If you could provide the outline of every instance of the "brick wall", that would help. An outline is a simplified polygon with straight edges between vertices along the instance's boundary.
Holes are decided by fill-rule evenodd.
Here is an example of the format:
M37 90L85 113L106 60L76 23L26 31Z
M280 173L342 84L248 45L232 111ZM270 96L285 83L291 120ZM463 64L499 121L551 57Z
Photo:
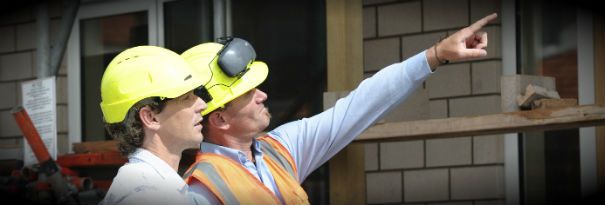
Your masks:
M2 96L0 100L0 159L23 159L23 153L22 149L24 141L21 133L11 113L11 109L16 106L21 104L21 82L37 79L37 69L36 52L37 36L35 16L35 5L31 5L30 7L22 8L9 13L0 14L0 92ZM60 155L68 151L67 122L67 75L65 57L61 66L59 75L56 76L58 145L58 151ZM52 47L55 42L55 35L59 33L62 9L62 1L49 1L48 5L49 11L49 30L50 34L49 39Z
M366 196L367 204L504 204L504 151L503 138L500 134L488 136L470 136L466 137L371 143L365 144ZM497 0L364 0L363 12L364 58L364 76L368 77L388 65L406 59L431 46L441 38L449 35L492 12L499 12L501 2ZM488 56L472 61L460 62L440 67L413 96L388 115L383 121L397 121L430 119L500 113L500 77L502 73L500 42L500 20L496 20L483 29L488 32L489 38Z

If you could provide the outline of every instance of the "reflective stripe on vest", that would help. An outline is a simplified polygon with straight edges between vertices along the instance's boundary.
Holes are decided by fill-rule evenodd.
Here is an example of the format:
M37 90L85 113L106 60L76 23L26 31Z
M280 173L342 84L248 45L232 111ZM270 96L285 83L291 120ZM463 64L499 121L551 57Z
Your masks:
M192 171L200 170L204 173L205 173L209 180L215 182L215 186L220 190L223 190L218 192L222 195L221 197L225 200L220 200L222 201L232 202L227 204L236 204L237 201L235 197L232 193L228 191L224 191L224 190L228 190L228 188L226 184L222 181L220 176L216 171L212 165L208 163L198 163L195 168L196 169L192 169ZM190 172L189 175L191 174Z
M194 179L205 185L208 190L223 204L282 204L276 195L239 163L229 158L216 154L199 152L196 158L196 162L189 169L184 176L187 183L190 184ZM266 136L256 139L261 142L261 149L265 154L263 158L267 165L284 200L285 204L309 204L307 196L297 180L297 169L291 156L287 150L281 144L270 137Z
M282 145L277 142L271 138L266 136L258 139L259 140L261 145L261 149L265 155L269 157L276 162L298 181L298 175L293 161L288 161L284 155L277 153L279 152L278 150L273 148L274 147L280 146L280 148L285 150ZM288 152L288 158L292 159L291 158L291 157Z

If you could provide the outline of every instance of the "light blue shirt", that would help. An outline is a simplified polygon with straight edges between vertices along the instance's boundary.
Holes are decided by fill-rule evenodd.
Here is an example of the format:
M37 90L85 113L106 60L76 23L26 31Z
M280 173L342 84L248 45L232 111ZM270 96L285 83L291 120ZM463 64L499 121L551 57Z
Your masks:
M387 66L373 76L361 82L359 86L345 97L337 101L335 106L317 115L284 124L269 132L268 135L280 142L291 153L298 170L298 181L302 183L306 177L347 145L366 129L407 98L432 73L427 61L425 51L424 51L404 61ZM268 188L275 193L283 203L282 197L268 168L265 164L257 141L255 141L253 148L256 164L248 160L243 152L225 147L205 142L201 144L201 152L220 154L239 162ZM190 194L195 198L207 199L211 204L218 204L217 198L200 182L194 182L190 187Z
M100 204L115 205L158 204L158 205L171 204L181 205L184 204L196 204L188 193L188 186L175 170L164 161L152 153L142 148L138 148L129 158L129 162L122 166L119 170L117 175L113 180L112 184L103 200ZM204 200L197 204L210 204L203 198L196 198L195 200Z

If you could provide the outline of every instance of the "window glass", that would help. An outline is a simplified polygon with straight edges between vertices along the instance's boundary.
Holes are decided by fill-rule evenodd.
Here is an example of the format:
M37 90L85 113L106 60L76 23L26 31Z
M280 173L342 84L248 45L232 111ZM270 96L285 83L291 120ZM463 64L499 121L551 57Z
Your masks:
M576 5L565 3L558 3L547 1L519 1L518 13L519 17L519 34L520 38L518 42L520 64L519 69L521 74L548 76L555 78L556 90L562 98L578 98L578 59ZM521 193L522 201L526 204L550 204L576 200L581 196L580 176L579 135L578 129L567 129L565 130L551 130L544 132L528 132L522 133L521 148Z
M206 42L213 41L213 23L212 0L182 0L178 1L164 2L164 43L165 47L179 53L181 53L190 48L201 43Z
M81 79L82 87L81 91L82 101L82 141L91 141L111 139L104 129L103 115L99 105L101 101L100 88L101 80L106 67L113 58L120 52L128 48L140 45L147 45L149 41L148 37L149 35L147 18L148 14L146 11L136 12L95 18L85 19L80 21L80 37Z

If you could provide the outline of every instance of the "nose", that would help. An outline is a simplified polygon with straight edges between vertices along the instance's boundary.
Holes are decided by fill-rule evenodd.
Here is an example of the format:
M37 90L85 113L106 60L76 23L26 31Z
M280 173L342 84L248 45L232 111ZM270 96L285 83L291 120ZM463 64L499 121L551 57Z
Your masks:
M255 89L255 99L257 103L262 103L267 100L268 97L267 94L259 89Z

